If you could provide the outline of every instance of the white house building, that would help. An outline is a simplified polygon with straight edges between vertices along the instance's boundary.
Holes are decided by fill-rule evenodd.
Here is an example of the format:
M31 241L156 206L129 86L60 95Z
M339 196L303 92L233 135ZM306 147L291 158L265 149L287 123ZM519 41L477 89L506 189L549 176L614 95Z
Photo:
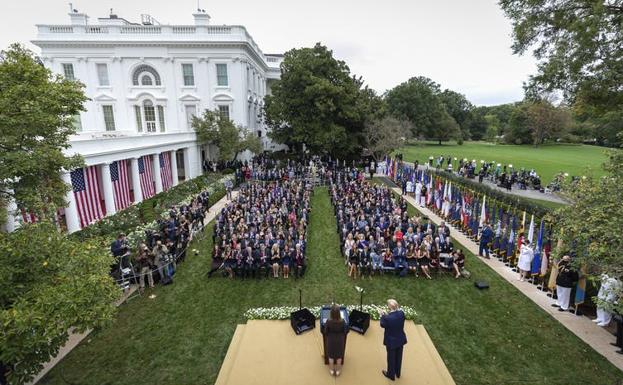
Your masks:
M156 193L163 190L159 154L167 154L173 184L202 174L202 161L216 156L214 147L199 145L190 123L192 115L197 115L206 109L217 110L224 116L256 133L262 140L266 151L277 148L266 136L266 127L260 119L264 96L270 92L271 81L279 79L282 55L265 55L244 27L236 25L210 25L210 15L201 10L194 14L194 25L162 25L149 15L141 15L141 23L133 23L112 14L93 23L86 14L71 10L69 25L37 25L38 33L33 43L41 49L41 58L45 66L55 72L84 83L87 97L86 110L76 117L77 134L71 138L68 154L81 154L90 170L96 172L101 195L103 215L115 214L118 206L110 175L112 165L126 168L132 202L140 202L143 196L138 168L150 166ZM68 231L73 232L84 226L78 212L75 193L71 190L67 198L69 204L64 214ZM71 185L71 176L68 172L64 179Z

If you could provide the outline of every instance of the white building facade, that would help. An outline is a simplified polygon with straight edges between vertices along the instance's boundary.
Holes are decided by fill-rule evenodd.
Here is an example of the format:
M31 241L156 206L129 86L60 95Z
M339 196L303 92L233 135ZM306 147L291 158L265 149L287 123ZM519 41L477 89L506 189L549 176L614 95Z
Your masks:
M169 153L174 185L202 174L202 161L216 158L216 148L199 145L190 123L192 115L199 115L206 109L215 110L261 137L265 151L278 148L267 137L267 129L261 119L264 96L270 92L270 83L280 77L281 55L264 55L243 26L228 25L210 26L210 16L203 11L193 14L194 25L161 25L148 15L142 15L142 23L131 23L112 14L93 25L86 14L73 11L69 14L71 23L66 25L37 25L38 35L32 43L40 47L43 64L54 72L83 83L88 100L76 121L77 134L71 138L68 154L82 154L87 166L96 166L99 174L105 215L115 213L110 174L111 162L126 160L134 204L142 200L138 164L140 157L151 156L156 194L162 191L158 158L160 154ZM70 191L67 197L70 206L65 209L65 220L69 233L81 229L74 194ZM72 184L68 172L64 180Z

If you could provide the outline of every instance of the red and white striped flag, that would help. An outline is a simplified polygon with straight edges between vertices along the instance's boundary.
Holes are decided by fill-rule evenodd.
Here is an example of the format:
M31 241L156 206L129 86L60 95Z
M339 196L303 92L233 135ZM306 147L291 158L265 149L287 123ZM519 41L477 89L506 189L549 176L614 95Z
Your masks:
M37 217L33 211L28 211L28 212L23 208L20 209L22 217L24 223L34 223L38 222L38 218Z
M151 197L155 195L155 188L154 183L153 172L152 157L149 155L143 156L138 159L139 172L140 182L143 198L146 199Z
M163 191L167 191L168 189L172 187L172 181L173 183L172 174L170 152L165 152L159 154L160 171L162 183Z
M90 167L81 168L71 171L71 178L73 190L76 201L77 209L81 227L87 226L93 222L104 217L104 212L102 205L100 186L97 171L97 166L88 166Z
M131 204L130 187L128 176L128 171L127 160L114 161L110 166L110 176L113 186L114 198L116 210L123 210Z

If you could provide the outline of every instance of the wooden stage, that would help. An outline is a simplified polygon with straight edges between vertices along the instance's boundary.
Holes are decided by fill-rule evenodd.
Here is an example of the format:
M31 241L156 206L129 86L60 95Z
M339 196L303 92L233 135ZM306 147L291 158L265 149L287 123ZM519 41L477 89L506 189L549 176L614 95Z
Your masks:
M340 377L332 377L323 362L322 338L317 320L315 329L297 336L290 327L289 321L250 320L246 325L238 325L233 337L216 381L216 385L285 385L296 384L309 385L342 384L347 385L372 384L453 385L454 381L423 326L407 321L405 326L408 342L404 347L402 377L393 382L382 376L381 371L386 366L386 353L383 344L383 330L377 321L371 321L370 327L364 336L351 331L348 336L345 357L345 363Z

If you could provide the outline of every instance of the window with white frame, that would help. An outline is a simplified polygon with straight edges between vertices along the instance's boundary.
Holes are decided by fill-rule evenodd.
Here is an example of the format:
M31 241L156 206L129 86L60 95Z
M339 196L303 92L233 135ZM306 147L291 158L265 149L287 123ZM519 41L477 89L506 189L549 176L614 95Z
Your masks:
M182 69L184 86L195 86L194 79L193 65L189 63L184 63L186 64L182 64Z
M218 63L217 65L216 63L217 75L217 85L220 86L228 86L228 81L227 64L223 63Z
M164 107L160 105L157 106L157 107L159 126L160 124L160 132L165 132L165 124Z
M152 86L154 82L152 78L149 74L143 74L141 77L140 81L140 85L143 86Z
M99 86L109 86L110 84L109 76L108 71L107 64L103 63L97 63L96 65L99 84Z
M192 129L192 118L197 115L197 109L196 105L185 105L185 113L188 131Z
M222 119L230 120L230 116L229 105L219 105L218 108L219 114Z
M82 127L80 114L77 114L73 116L73 126L76 131L77 132L78 132L82 131Z
M138 132L154 133L157 132L165 132L166 128L166 124L165 109L163 105L155 105L152 100L147 99L140 104L134 106L135 119Z
M114 131L115 129L115 123L113 106L111 105L102 105L102 109L106 131Z
M147 132L156 132L156 126L157 126L155 110L153 102L149 100L145 100L143 103L143 109L146 131Z
M73 65L72 63L63 63L62 66L64 75L67 80L75 80L74 70Z
M138 132L142 132L143 130L142 117L141 108L139 105L135 105L134 107L136 123Z

